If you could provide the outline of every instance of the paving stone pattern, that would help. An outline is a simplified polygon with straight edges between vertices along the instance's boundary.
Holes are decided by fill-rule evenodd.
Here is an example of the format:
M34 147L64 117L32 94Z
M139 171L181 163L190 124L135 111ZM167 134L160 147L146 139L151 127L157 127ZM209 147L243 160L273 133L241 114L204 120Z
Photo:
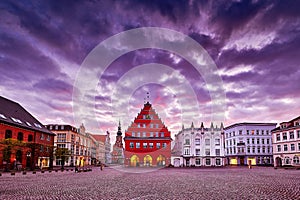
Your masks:
M146 173L130 173L121 171L106 167L102 172L99 168L93 168L93 171L77 173L73 171L63 172L41 173L33 174L29 171L25 176L18 172L14 177L7 173L3 174L0 178L0 200L10 199L57 199L61 200L68 199L153 199L256 199L300 199L300 170L289 170L258 167L251 169L240 167L233 168L205 169L193 168L189 169L183 168L170 168L157 170Z

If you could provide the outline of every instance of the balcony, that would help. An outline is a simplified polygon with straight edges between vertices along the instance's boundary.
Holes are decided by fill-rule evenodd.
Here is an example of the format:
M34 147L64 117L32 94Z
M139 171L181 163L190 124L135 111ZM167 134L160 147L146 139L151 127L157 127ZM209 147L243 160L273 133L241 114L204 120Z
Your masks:
M237 146L245 146L245 142L239 142L238 141Z

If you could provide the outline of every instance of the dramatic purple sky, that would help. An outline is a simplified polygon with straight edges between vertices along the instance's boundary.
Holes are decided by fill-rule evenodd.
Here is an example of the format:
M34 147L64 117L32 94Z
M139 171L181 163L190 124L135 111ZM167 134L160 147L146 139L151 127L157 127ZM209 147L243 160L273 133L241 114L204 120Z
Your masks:
M299 115L300 85L300 1L207 1L192 1L154 0L142 1L138 0L124 1L9 1L0 1L0 94L20 103L43 123L64 123L76 126L73 116L73 87L83 61L96 46L109 37L127 30L142 27L158 27L171 29L189 36L206 49L218 68L214 73L221 76L226 94L225 117L225 126L239 122L279 122L289 120ZM126 100L128 107L127 117L133 120L143 105L146 92L150 91L150 101L167 126L171 129L173 135L180 129L183 122L188 127L193 120L196 127L203 121L207 127L210 123L211 107L211 99L208 87L203 79L185 59L168 51L152 49L143 49L126 54L115 60L99 78L99 83L95 87L97 92L86 104L96 108L98 127L87 127L88 131L95 133L104 133L108 129L114 136L117 130L117 121L121 118L123 131L131 122L112 111L111 107L123 100L123 93L119 94L112 104L111 95L120 79L130 70L140 65L150 63L159 63L173 68L173 74L163 74L159 82L140 86L130 96L130 101ZM191 121L181 121L183 112L192 106L187 103L179 105L178 101L184 98L179 88L171 91L166 85L173 84L176 89L176 79L190 84L196 95L200 110L199 117L192 113L188 113L191 117ZM127 81L124 85L131 86ZM142 71L147 75L147 70Z

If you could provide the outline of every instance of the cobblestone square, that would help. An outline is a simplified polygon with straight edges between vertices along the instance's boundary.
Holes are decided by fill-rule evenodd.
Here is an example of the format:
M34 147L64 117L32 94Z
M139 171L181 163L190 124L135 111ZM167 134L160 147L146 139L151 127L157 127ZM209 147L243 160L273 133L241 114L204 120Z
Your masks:
M155 170L147 173L131 173L118 170L107 166L102 172L99 168L95 168L90 172L75 173L74 171L54 172L49 172L33 174L29 172L25 175L18 173L14 176L9 173L4 173L0 178L0 199L73 199L300 199L300 170L289 170L258 167L251 169L244 167L230 167L214 169L189 168L171 168ZM131 171L136 170L131 167Z

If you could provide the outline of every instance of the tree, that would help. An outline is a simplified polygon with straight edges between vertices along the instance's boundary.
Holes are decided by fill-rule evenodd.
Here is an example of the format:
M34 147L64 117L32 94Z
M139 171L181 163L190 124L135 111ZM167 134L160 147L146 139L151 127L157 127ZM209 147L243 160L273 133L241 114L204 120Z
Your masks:
M69 158L71 154L70 150L69 150L66 148L60 148L58 146L55 150L54 154L56 158L57 159L61 159L61 169L64 169L65 161Z

